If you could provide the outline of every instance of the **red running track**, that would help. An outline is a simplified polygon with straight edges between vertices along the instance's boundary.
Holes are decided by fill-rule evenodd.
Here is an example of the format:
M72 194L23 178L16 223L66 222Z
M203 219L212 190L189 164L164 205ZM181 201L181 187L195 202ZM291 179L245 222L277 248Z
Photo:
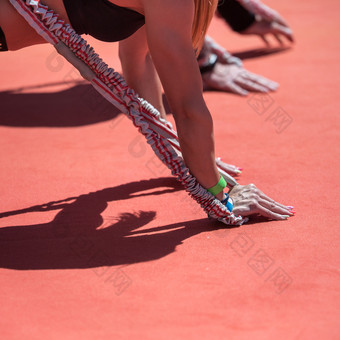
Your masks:
M284 222L267 222L259 218L242 227L228 229L207 219L170 176L169 171L160 165L130 122L98 97L89 85L80 81L79 76L46 45L27 48L21 51L0 54L0 141L1 145L0 276L0 323L2 339L326 339L339 339L340 272L339 253L339 107L338 92L340 48L338 15L340 6L336 0L302 2L267 0L290 22L298 41L293 49L265 55L259 39L234 35L218 20L214 21L210 33L220 43L242 56L248 69L278 81L282 85L278 92L261 99L254 95L244 98L224 93L208 92L204 94L215 120L217 152L223 159L245 169L239 180L243 184L253 182L270 196L295 207L296 216ZM107 62L120 70L116 46L90 40ZM279 112L284 112L290 120L283 125L273 118Z

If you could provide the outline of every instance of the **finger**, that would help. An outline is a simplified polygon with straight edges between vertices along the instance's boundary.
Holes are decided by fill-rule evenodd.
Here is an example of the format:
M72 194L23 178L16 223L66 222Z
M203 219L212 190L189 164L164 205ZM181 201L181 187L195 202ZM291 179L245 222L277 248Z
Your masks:
M285 220L289 218L290 216L287 214L282 214L271 211L264 207L260 205L258 205L256 213L260 214L262 216L266 217L270 219L279 220Z
M258 214L267 218L277 220L284 220L290 217L291 217L291 215L284 213L283 214L276 212L270 210L263 206L261 206L258 202L254 202L254 200L243 200L242 203L236 203L236 205L234 200L234 202L233 213L237 215L244 216L248 216Z
M268 88L262 85L256 83L251 80L244 78L241 76L240 76L235 79L235 83L236 83L244 89L251 91L257 92L266 93L268 92Z
M231 167L235 169L241 170L243 169L239 167L231 164L228 164L223 161L222 161L221 157L216 157L216 163L219 167L223 168L227 167Z
M278 89L279 85L278 83L268 79L262 76L249 72L247 72L247 73L243 75L243 77L251 80L261 85L266 87L270 90L272 91L276 91Z
M279 34L273 33L274 38L278 41L278 42L282 47L284 44L284 43Z
M275 10L272 9L267 6L265 6L267 9L265 13L262 13L264 14L259 16L261 16L265 19L270 22L274 21L279 23L284 26L288 26L288 24L286 20Z
M257 83L262 86L266 87L269 91L277 91L278 87L279 89L279 84L275 82L274 82L262 77L256 77L255 79L251 79L252 81Z
M250 184L249 186L248 184L248 190L250 189L252 193L252 197L253 201L258 202L261 200L268 202L266 204L266 206L267 208L276 206L281 208L285 210L286 211L291 211L291 208L293 207L286 206L277 202L266 195L254 185Z
M294 213L290 210L287 208L282 207L277 204L273 202L268 202L268 201L263 199L259 199L258 201L260 205L264 207L270 211L282 215L291 215L291 217Z
M260 37L263 41L267 47L270 47L270 44L265 35L260 35Z
M231 175L239 175L241 172L240 168L237 167L233 165L228 165L230 164L223 163L223 166L222 166L217 163L217 166L218 164L220 168L226 172Z
M290 29L286 29L288 30L285 30L285 32L280 32L290 43L294 43L295 41L292 31Z
M285 37L292 43L295 43L295 38L292 31L290 29L291 33L290 34Z
M205 90L214 90L230 92L240 95L245 96L249 93L248 92L235 84L234 84L232 80L227 80L216 77L212 77L215 75L211 73L212 74L204 74L202 77L203 85Z
M284 26L288 27L288 24L286 20L277 12L276 12L273 19L280 24Z
M283 208L288 209L290 210L290 206L287 206L277 202L266 195L260 190L258 189L257 193L259 197L267 201Z
M273 33L277 34L281 34L282 35L288 40L293 43L294 43L294 39L292 31L289 27L283 26L276 22L274 22L271 24L273 31Z
M267 201L290 211L295 208L292 206L287 206L279 203L272 199L266 195L259 189L253 184L249 184L244 186L238 184L231 189L230 194L231 195L237 195L242 191L250 193L249 192L253 193L252 200L254 206L254 200L255 202L259 200L259 198L263 199Z
M224 88L225 91L229 91L236 94L243 96L246 96L250 93L245 89L244 89L233 82L229 82Z

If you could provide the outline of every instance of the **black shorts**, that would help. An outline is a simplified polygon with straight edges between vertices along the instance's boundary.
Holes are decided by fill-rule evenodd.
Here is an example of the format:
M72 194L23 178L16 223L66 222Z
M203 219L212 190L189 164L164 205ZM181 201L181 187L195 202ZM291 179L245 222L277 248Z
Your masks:
M0 52L4 51L8 51L8 49L5 36L3 31L2 30L0 26Z

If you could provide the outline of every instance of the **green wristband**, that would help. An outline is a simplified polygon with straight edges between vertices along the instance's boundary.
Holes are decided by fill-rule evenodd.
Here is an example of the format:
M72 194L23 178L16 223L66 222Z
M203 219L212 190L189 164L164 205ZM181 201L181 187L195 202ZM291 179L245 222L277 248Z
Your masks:
M221 175L219 182L214 186L206 190L209 192L213 195L215 195L215 196L223 190L227 185L227 184L224 178Z

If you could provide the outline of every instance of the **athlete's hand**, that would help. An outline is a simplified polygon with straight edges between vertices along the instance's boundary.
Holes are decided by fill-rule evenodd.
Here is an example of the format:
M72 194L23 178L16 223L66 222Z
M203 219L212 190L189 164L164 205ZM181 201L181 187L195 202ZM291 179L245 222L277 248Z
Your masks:
M264 216L270 219L279 220L285 220L290 217L294 215L294 212L292 211L293 207L284 205L276 202L267 196L253 184L243 186L241 185L237 185L229 192L229 196L233 199L233 213L236 215L247 216L256 214L259 215Z
M206 90L217 90L231 92L244 96L248 95L249 91L252 91L265 93L277 90L279 84L266 78L248 71L241 66L233 64L224 64L217 62L213 70L202 75L203 84Z
M245 30L239 33L245 35L257 35L264 41L267 46L270 46L270 42L267 38L268 35L272 35L279 43L280 45L284 45L284 39L288 40L290 43L294 43L294 39L292 30L286 23L282 18L280 22L276 21L269 21L261 18L256 21L249 27Z
M222 64L234 64L240 66L241 68L243 64L241 59L231 55L225 48L220 45L208 35L206 35L204 41L203 47L201 52L204 56L208 56L211 54L216 54L218 58L218 62Z
M256 15L256 21L246 30L241 32L241 34L252 34L259 35L269 46L269 42L266 38L266 34L272 34L282 45L283 43L281 37L285 37L289 41L293 43L294 39L292 31L284 18L275 10L264 4L258 0L238 0L241 4L244 7L250 12Z

